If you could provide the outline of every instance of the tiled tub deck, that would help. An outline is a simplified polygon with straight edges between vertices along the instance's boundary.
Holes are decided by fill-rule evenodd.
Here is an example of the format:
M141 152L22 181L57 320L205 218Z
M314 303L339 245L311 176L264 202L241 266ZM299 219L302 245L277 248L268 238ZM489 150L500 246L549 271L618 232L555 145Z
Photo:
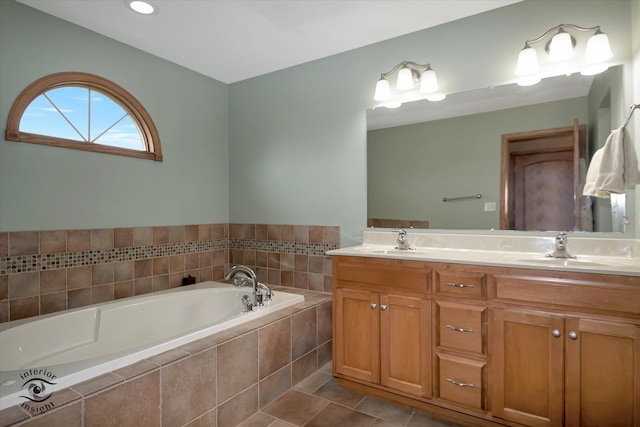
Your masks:
M278 398L331 360L332 337L331 326L331 293L276 287L275 291L297 292L305 294L305 302L188 344L101 376L54 393L51 398L52 406L43 414L32 414L19 405L0 411L0 426L49 426L53 427L96 426L235 426Z

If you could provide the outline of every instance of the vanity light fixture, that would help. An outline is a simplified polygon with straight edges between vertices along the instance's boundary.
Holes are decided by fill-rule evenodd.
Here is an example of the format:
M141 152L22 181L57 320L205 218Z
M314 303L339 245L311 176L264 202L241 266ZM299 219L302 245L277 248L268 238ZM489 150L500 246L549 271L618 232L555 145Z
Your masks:
M425 98L431 101L438 101L442 100L447 96L439 92L439 87L436 74L429 64L420 64L410 61L403 61L387 72L382 73L376 85L374 100L382 102L385 107L390 108L395 108L400 106L404 102L416 100ZM392 90L391 86L387 78L397 72L395 90Z
M549 64L565 62L573 58L575 54L576 40L566 29L571 29L583 32L594 32L587 42L583 60L575 71L579 70L584 75L591 75L600 73L609 68L605 62L613 56L607 35L601 31L599 26L591 27L583 27L572 24L560 24L548 30L535 39L525 41L524 48L520 51L516 68L517 82L520 86L528 86L538 83L542 77L541 68L538 61L538 55L532 45L541 41L554 32L556 33L545 46L545 50L548 54ZM560 68L556 67L556 72L550 75L569 74L573 71L568 66L564 72L557 72Z
M126 0L127 6L134 11L140 14L146 15L150 15L156 13L157 13L157 8L151 3L147 1L135 0Z

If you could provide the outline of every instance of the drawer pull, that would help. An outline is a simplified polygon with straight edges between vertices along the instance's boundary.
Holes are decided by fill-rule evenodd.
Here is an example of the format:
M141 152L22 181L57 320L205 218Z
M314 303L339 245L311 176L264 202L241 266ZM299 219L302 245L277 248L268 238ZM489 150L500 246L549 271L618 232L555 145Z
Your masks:
M461 288L473 288L476 287L472 284L454 283L446 283L446 286Z
M474 386L474 384L470 383L462 383L454 380L450 378L447 378L446 381L451 383L457 386L462 387L469 387L473 388Z
M446 328L449 329L459 332L468 332L473 333L474 331L474 329L466 328L459 328L452 325L446 325Z

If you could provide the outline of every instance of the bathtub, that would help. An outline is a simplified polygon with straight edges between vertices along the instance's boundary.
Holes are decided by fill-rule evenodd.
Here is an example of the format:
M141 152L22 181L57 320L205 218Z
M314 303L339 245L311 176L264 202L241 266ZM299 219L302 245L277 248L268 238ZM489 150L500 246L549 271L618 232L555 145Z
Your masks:
M120 368L138 361L262 316L285 307L305 301L302 295L276 291L272 300L246 313L241 302L242 295L251 295L252 289L247 287L239 288L229 284L211 281L160 292L79 308L58 313L10 322L0 325L0 410L25 401L24 381L32 376L43 377L53 383L48 390L52 392Z

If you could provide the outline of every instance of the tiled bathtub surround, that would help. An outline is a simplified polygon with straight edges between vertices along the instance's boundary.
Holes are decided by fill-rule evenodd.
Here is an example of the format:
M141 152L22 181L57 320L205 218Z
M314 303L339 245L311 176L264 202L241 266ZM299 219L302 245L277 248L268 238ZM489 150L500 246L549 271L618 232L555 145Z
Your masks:
M79 426L83 425L120 426L235 426L270 403L331 360L331 295L305 290L292 290L305 294L305 302L262 317L253 321L202 339L55 393L52 397L55 407L44 414L33 418L18 405L0 411L0 426L18 425L31 426Z
M221 279L231 263L243 263L255 268L260 280L268 284L326 291L331 290L330 263L324 252L339 247L339 227L247 224L205 224L197 225L80 230L7 232L0 233L0 322L4 322L167 289L181 285L183 277L190 275L200 281Z

